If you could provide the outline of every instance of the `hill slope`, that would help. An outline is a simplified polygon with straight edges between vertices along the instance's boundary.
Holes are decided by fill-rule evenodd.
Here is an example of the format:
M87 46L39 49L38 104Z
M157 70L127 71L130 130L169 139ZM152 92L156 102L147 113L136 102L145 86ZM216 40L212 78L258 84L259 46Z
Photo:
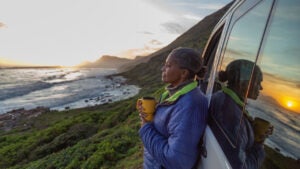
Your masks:
M211 32L215 25L228 9L231 5L228 5L216 12L206 17L201 21L190 29L180 36L174 41L165 47L158 51L149 55L150 60L146 63L142 63L138 65L130 70L121 74L129 79L129 82L133 82L137 84L141 85L141 87L146 87L149 85L148 82L151 82L151 84L162 85L160 79L161 73L160 69L165 60L167 56L171 51L173 49L179 47L190 47L194 48L200 52L203 50Z

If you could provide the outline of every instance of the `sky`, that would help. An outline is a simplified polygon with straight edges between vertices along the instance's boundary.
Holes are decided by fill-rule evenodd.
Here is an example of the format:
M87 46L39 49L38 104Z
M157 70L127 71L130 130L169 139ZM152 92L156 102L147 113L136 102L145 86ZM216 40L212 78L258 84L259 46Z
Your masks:
M36 65L51 66L55 65L68 66L78 65L84 61L94 61L105 55L109 55L121 57L132 58L149 54L167 45L206 16L216 11L231 1L229 0L0 0L0 66L4 64L9 65Z

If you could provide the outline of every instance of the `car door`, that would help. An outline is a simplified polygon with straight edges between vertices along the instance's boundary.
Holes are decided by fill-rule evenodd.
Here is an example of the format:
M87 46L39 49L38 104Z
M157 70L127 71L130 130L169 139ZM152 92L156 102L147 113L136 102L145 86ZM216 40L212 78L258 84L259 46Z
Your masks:
M300 77L299 68L299 46L295 39L299 39L299 17L296 17L299 6L299 1L290 0L286 1L263 0L261 1L245 1L234 4L231 10L221 21L213 32L204 52L203 57L205 61L208 71L203 80L203 88L209 100L215 91L220 90L220 86L227 85L218 83L218 72L225 70L226 66L233 61L242 59L251 61L263 71L263 89L257 100L245 99L244 103L249 111L251 116L264 118L272 123L275 127L274 134L264 143L283 154L287 154L294 158L299 158L299 139L299 108L300 104L299 97L299 81ZM214 133L209 126L206 130L205 140L207 151L207 157L202 158L202 168L231 168L231 164L219 145ZM251 76L254 66L247 71ZM287 148L290 152L284 152ZM276 85L272 84L276 81ZM288 91L288 94L283 91Z

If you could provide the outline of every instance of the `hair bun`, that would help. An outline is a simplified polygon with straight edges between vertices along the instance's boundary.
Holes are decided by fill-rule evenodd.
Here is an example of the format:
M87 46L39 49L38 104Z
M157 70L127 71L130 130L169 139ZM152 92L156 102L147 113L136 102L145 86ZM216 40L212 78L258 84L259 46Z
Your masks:
M224 82L228 80L227 73L224 71L220 71L218 75L218 77L219 81Z
M200 78L204 78L204 77L207 72L207 67L206 66L202 66L198 72L195 74Z

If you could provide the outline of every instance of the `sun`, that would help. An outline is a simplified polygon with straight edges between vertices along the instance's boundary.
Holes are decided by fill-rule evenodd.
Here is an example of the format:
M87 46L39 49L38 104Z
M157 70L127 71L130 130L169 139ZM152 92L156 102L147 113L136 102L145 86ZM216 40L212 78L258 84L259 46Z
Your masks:
M293 98L285 98L282 103L283 106L289 110L291 110L295 112L300 113L300 104L299 104L300 102L297 100Z
M290 108L293 107L293 102L291 101L287 101L286 105L288 105L286 106Z

